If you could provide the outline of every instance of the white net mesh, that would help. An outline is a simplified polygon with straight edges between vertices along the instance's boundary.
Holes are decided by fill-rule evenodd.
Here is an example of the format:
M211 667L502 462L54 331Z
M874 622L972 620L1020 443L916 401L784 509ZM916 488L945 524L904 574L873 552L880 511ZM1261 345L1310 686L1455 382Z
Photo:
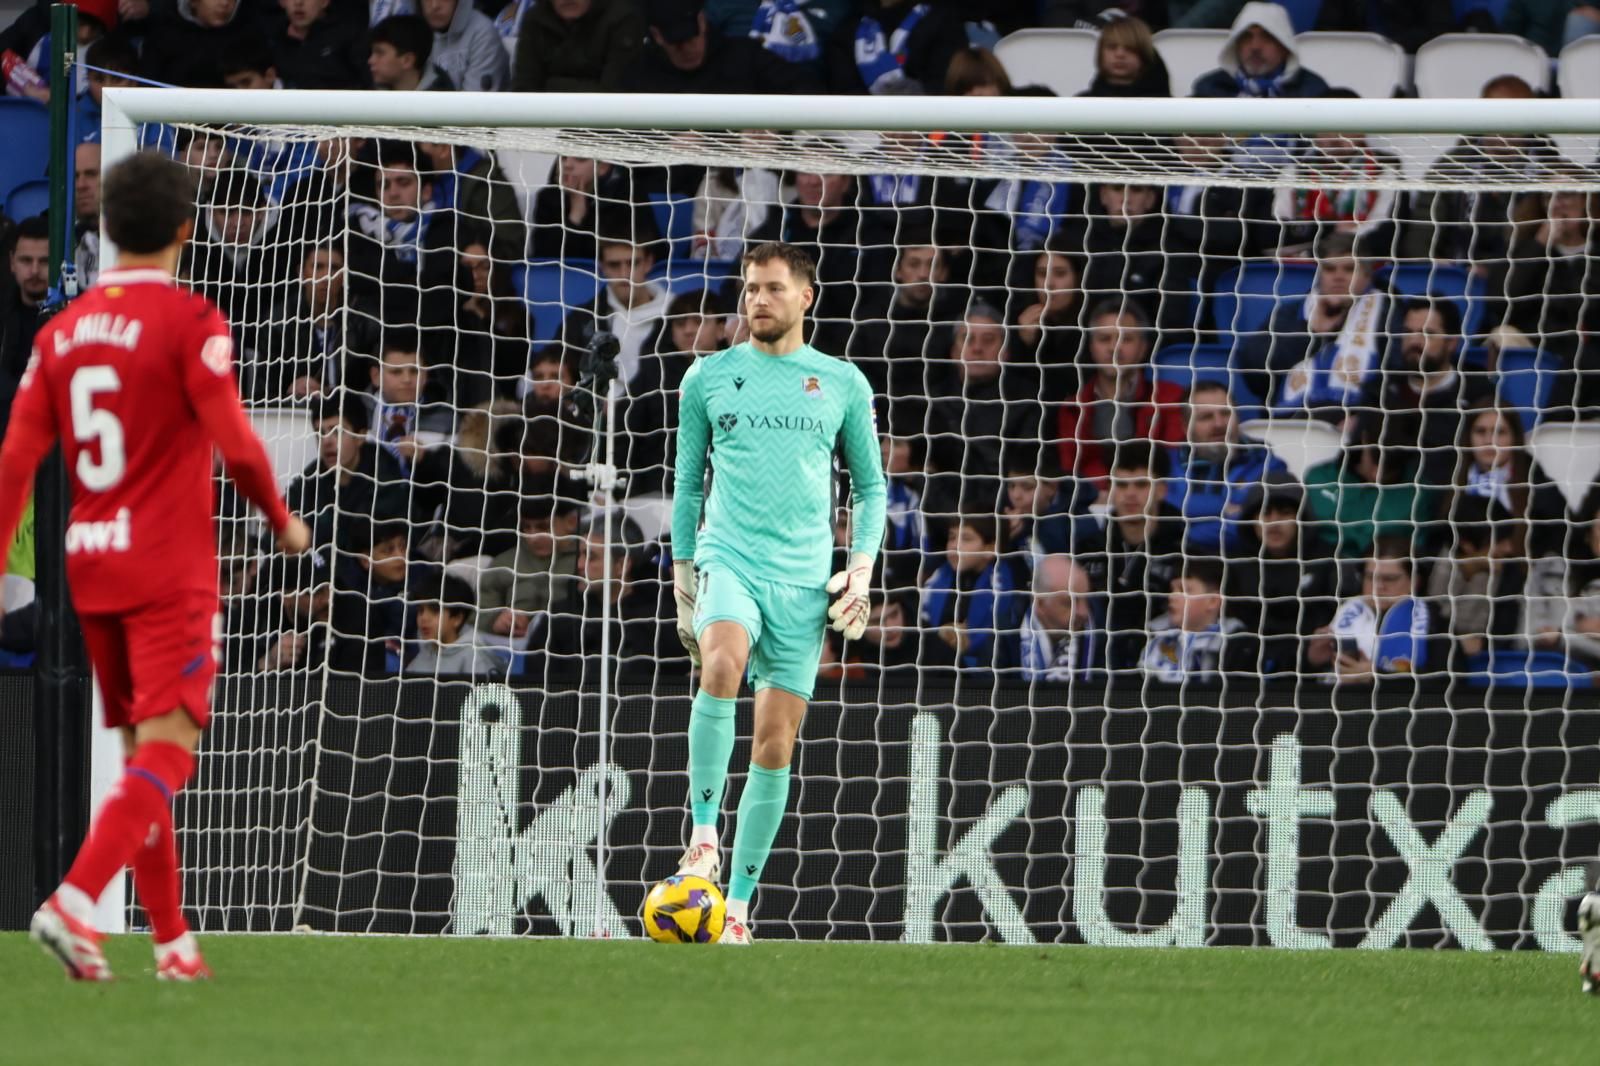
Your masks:
M669 522L678 384L694 359L741 340L739 255L776 238L807 247L819 266L812 344L860 365L877 392L891 516L867 639L827 645L785 821L755 908L763 936L1170 943L1538 945L1567 950L1563 905L1599 841L1575 791L1596 782L1590 677L1600 664L1594 527L1600 310L1600 180L1547 138L1090 136L296 127L147 127L143 134L199 168L203 201L185 275L224 309L239 338L241 386L319 552L287 568L224 491L228 658L202 768L180 820L200 927L635 935L643 887L674 869L683 834L690 665L673 637ZM618 384L597 397L584 358L597 331L618 337Z

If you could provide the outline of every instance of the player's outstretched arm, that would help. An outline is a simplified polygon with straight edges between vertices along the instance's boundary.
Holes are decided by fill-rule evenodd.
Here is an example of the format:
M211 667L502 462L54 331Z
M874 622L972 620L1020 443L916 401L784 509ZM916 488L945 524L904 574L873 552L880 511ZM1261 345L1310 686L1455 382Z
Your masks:
M692 625L696 592L693 559L704 499L706 453L710 438L710 424L706 413L700 363L696 362L685 375L681 392L679 426L677 433L671 540L678 637L697 667L701 658Z

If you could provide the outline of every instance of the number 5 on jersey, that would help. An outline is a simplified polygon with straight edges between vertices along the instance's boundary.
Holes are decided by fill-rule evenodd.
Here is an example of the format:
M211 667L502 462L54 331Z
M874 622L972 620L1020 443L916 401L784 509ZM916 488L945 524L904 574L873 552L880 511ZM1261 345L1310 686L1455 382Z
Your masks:
M97 462L86 448L79 451L75 472L86 489L99 492L116 485L123 477L126 465L123 427L115 413L94 407L95 395L120 391L121 383L114 367L105 365L82 366L73 373L69 386L73 435L80 444L97 443L99 458Z

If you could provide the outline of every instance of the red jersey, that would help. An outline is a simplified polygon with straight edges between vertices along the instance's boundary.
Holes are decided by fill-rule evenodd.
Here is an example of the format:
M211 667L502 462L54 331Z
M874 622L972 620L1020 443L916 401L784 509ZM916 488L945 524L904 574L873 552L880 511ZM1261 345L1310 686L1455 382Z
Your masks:
M224 316L208 301L179 287L163 270L139 269L105 271L97 284L40 327L13 408L9 432L0 453L0 545L8 544L31 489L35 467L57 438L61 438L72 487L71 517L66 535L68 575L76 608L82 613L120 612L184 592L217 595L217 568L213 519L213 448L220 450L233 480L279 532L289 520L265 452L244 415L232 374L232 343Z

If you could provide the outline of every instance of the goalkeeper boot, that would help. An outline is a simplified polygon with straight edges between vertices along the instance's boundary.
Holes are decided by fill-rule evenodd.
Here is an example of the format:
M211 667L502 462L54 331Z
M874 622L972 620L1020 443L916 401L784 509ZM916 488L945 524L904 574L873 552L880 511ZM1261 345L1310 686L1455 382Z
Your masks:
M179 938L167 944L156 944L155 949L157 979L165 981L188 982L211 979L212 975L205 963L192 934L186 933Z
M73 915L56 892L34 914L30 924L30 937L63 965L70 979L82 981L111 981L113 976L101 948L103 937L88 921L86 916Z
M715 885L719 883L721 867L719 848L715 844L701 843L688 847L680 860L676 875L683 876L690 875L700 877Z
M749 946L753 943L753 937L747 922L728 916L718 943L722 945Z
M1583 897L1578 907L1578 928L1582 944L1582 953L1580 961L1580 971L1582 979L1582 991L1589 994L1600 994L1600 892L1590 892Z

